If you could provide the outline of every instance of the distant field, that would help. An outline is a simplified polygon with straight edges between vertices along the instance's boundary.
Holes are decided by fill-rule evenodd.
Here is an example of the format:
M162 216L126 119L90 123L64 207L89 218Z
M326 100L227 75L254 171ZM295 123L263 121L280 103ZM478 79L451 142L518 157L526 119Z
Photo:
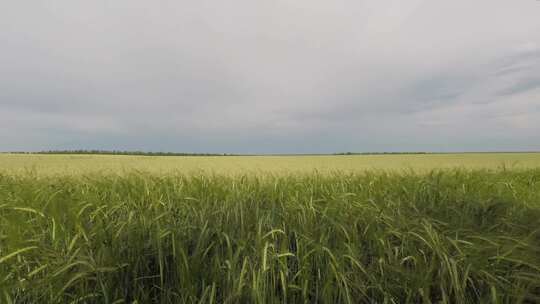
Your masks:
M199 171L210 172L221 174L235 174L268 172L277 173L312 172L316 170L321 172L338 171L352 172L370 170L411 170L423 172L435 169L460 168L473 169L523 168L540 168L540 153L460 153L457 154L381 155L331 156L222 156L201 157L197 156L150 156L76 155L34 155L0 154L0 170L15 173L34 171L40 174L80 174L96 172L120 173L133 170L146 171L154 173L168 173L172 172L191 173Z

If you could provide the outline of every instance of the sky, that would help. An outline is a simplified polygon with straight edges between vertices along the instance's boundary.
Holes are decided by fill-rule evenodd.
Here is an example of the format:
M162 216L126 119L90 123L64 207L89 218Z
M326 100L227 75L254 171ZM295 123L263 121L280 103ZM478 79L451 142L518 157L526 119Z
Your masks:
M536 0L294 0L236 0L232 1L206 0L95 0L91 1L51 0L18 1L0 0L0 151L25 151L87 149L226 153L300 153L428 151L435 152L470 151L540 151L540 1Z

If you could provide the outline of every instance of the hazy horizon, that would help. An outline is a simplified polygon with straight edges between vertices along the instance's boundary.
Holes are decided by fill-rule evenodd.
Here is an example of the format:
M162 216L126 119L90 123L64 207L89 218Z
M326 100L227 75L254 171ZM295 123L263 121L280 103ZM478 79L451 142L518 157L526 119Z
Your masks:
M205 0L195 2L166 0L152 1L131 0L78 2L65 0L0 2L0 151L75 150L79 149L248 154L316 154L350 152L540 152L540 0L425 1L421 0L399 1L246 1L224 2Z

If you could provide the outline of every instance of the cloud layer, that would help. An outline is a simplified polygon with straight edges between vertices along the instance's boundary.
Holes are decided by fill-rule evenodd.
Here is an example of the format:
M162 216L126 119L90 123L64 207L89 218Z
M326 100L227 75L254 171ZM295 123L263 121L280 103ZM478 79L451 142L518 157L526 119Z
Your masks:
M300 0L296 1L183 1L99 0L87 2L58 0L54 1L15 1L0 3L0 150L97 149L246 153L317 153L345 151L469 151L540 150L540 2L532 0L426 1L419 0L349 1Z

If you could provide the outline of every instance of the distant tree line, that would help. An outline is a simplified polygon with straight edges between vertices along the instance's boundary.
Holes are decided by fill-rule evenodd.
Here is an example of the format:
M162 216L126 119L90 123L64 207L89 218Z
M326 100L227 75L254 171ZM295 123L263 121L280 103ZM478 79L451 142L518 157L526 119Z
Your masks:
M80 149L78 150L53 150L34 152L19 151L1 152L0 153L21 154L70 154L93 155L124 155L147 156L254 156L258 155L277 156L306 156L329 155L334 155L338 156L345 155L403 155L426 154L442 154L465 153L539 153L540 151L536 152L532 151L526 152L514 152L510 151L504 152L424 152L420 151L416 152L343 152L323 154L319 154L315 153L311 154L241 154L219 153L196 153L174 152L158 152L136 151L106 150L86 150Z
M146 156L231 156L235 154L219 153L189 153L167 152L158 152L136 151L107 150L47 150L49 151L29 152L9 152L16 154L65 154L96 155L123 155Z
M107 150L89 150L80 149L76 150L51 150L35 152L16 151L12 152L5 152L3 153L22 154L66 154L97 155L123 155L146 156L253 156L257 154L240 154L218 153L196 153L174 152L159 152L137 151ZM424 152L337 152L339 153L323 154L261 154L261 155L284 156L299 156L303 155L307 156L326 155L373 155L408 154L436 154L438 153Z

